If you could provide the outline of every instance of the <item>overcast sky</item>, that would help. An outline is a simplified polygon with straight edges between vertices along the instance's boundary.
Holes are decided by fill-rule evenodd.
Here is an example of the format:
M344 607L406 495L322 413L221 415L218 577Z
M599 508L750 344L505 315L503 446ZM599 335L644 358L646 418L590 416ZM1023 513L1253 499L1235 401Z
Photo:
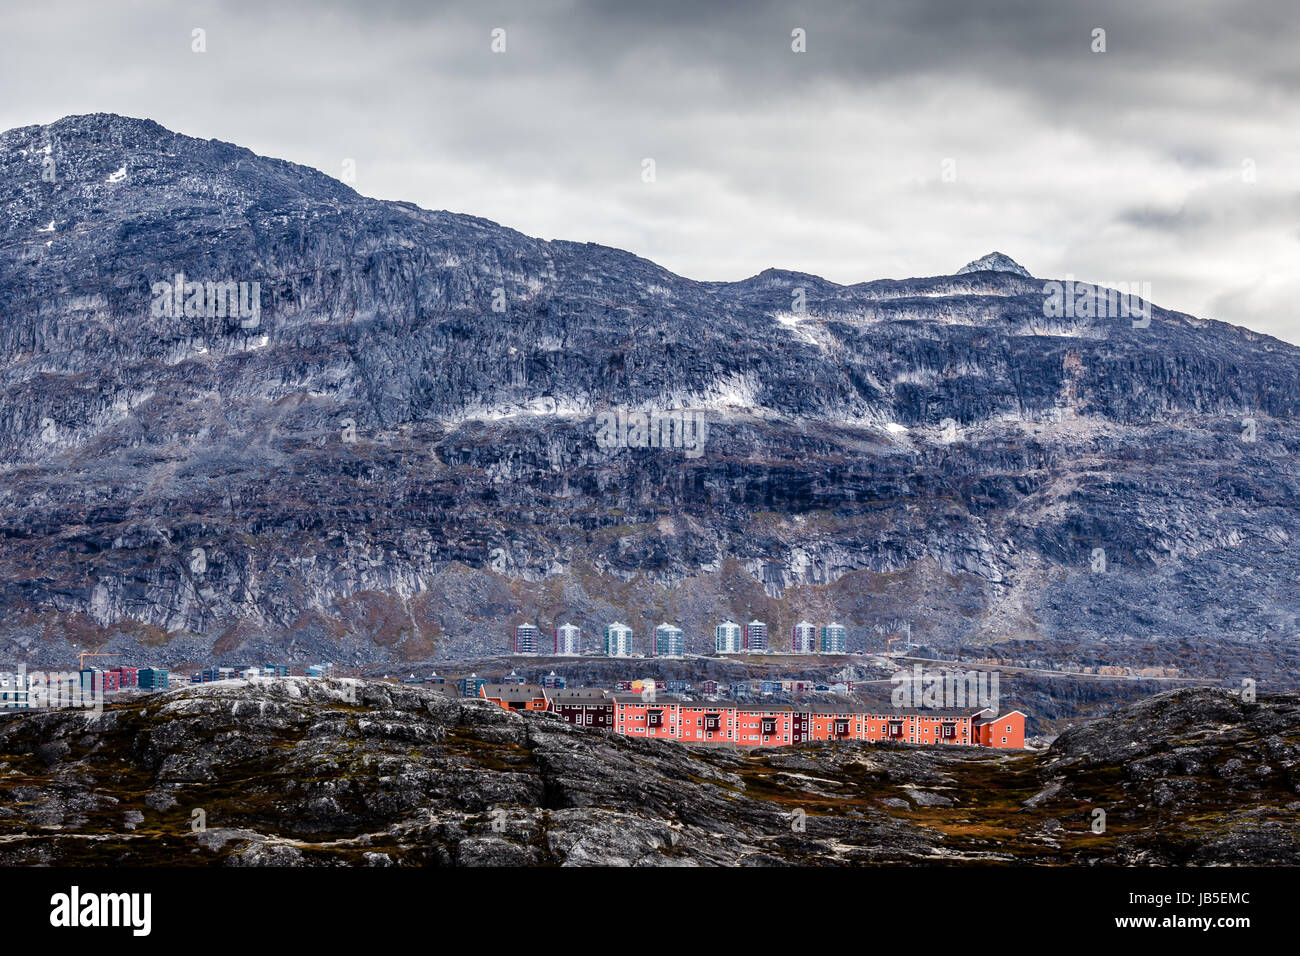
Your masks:
M1122 0L1066 4L1058 0L844 2L487 0L445 4L400 0L298 4L220 0L49 0L0 11L0 128L45 123L73 113L110 112L150 118L180 133L224 140L342 176L344 159L355 159L355 188L366 195L484 216L535 236L599 242L627 249L694 279L736 280L776 265L843 282L949 273L986 252L1000 249L1039 276L1150 283L1156 303L1300 341L1300 5L1293 0ZM191 51L194 28L206 30L206 53ZM505 29L505 53L491 51L493 29ZM806 30L806 53L792 52L794 29ZM1106 52L1092 52L1097 28L1105 29ZM646 158L655 162L655 182L642 181Z

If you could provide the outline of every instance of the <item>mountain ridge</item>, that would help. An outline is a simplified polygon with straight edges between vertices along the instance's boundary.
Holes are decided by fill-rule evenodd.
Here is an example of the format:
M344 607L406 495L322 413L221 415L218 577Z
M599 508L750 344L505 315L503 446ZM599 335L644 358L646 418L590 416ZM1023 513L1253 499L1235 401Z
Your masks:
M902 278L877 277L850 283L839 283L814 274L789 270L774 266L748 277L734 280L693 280L675 273L633 252L602 244L573 239L540 240L534 238L501 223L468 213L429 209L405 200L386 200L365 196L340 180L316 168L280 158L263 156L235 143L215 138L202 138L174 132L151 119L100 112L65 116L49 124L34 124L0 132L0 149L17 147L6 144L6 138L19 141L25 138L30 145L33 136L46 141L51 132L85 135L79 120L107 125L112 131L144 129L155 132L157 142L182 140L205 145L278 167L309 173L360 202L400 207L419 213L450 216L517 235L538 243L596 247L619 253L652 265L682 282L710 286L738 286L755 283L769 276L789 277L796 276L830 287L849 290L879 285L902 284L952 278L982 271L1003 272L1029 279L1035 278L1013 259L996 250L966 264L952 273ZM1229 328L1240 328L1254 335L1271 339L1292 348L1297 347L1271 336L1223 321ZM1188 315L1163 309L1170 315ZM1198 321L1221 321L1199 317ZM1086 280L1074 279L1082 285Z

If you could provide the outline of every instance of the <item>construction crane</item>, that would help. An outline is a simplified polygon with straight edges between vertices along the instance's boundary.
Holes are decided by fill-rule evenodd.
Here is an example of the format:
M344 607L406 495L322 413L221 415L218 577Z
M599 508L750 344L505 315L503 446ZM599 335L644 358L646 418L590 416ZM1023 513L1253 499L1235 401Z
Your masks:
M122 654L81 651L79 654L79 670L85 670L84 662L87 657L103 657L122 656Z
M911 634L910 621L902 622L905 633L905 650L910 650L916 646L912 643ZM886 658L893 657L892 644L898 641L904 640L904 637L886 637ZM883 629L877 624L876 629L879 631Z

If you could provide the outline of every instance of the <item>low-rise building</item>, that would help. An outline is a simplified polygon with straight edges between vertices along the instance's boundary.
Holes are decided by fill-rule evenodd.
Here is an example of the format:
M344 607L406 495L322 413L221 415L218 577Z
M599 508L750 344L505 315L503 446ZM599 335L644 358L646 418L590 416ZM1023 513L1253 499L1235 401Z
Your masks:
M615 725L615 696L607 691L596 689L576 689L571 691L563 690L551 695L551 710L571 724L596 729L612 730Z
M93 668L84 668L80 672L82 692L96 692L100 693L115 692L120 689L119 678L117 674Z
M138 687L138 679L139 669L134 667L126 666L120 666L106 669L106 673L111 673L116 675L118 680L118 686L122 689L134 687Z
M779 746L792 743L793 723L793 712L790 707L768 705L760 709L737 708L734 724L735 732L735 741L738 746Z
M488 700L508 710L546 711L549 707L549 700L545 688L537 684L494 684L484 683L479 690L479 696Z
M138 671L138 686L143 690L155 691L168 689L171 672L166 668L143 668Z
M691 702L681 702L676 714L677 739L684 742L704 745L733 744L735 739L736 704L729 702Z
M461 678L456 682L462 697L479 697L481 690L487 683L486 679L477 678L476 674L471 674L470 676Z
M1024 749L1025 723L1026 714L1018 710L1007 711L995 716L991 709L985 709L978 714L974 722L974 742L986 747L1018 749Z
M29 680L24 670L17 672L0 672L0 709L27 709L31 707Z
M730 703L723 704L686 702L671 698L648 700L639 695L616 695L615 704L616 732L630 736L646 738L673 739L691 743L714 744L735 742L735 705Z
M983 746L1001 749L1021 749L1024 745L1024 713L1015 709L994 716L992 710L930 710L894 711L868 708L851 701L834 701L813 705L745 705L728 702L690 701L672 695L614 694L599 690L580 689L556 693L550 708L575 725L607 727L621 734L644 738L666 739L695 744L726 744L742 747L782 746L812 742L864 741L933 745Z

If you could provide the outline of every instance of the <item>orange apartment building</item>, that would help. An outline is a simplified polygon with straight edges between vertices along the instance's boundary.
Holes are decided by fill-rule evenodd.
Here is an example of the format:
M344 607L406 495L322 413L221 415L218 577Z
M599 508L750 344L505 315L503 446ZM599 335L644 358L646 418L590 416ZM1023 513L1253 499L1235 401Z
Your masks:
M519 684L485 684L480 687L479 696L487 699L508 710L547 711L552 705L545 689L541 685Z
M735 703L684 701L673 698L648 701L639 696L615 695L615 731L630 736L668 738L689 743L714 744L722 743L743 746L778 746L792 743L792 711L790 707L773 705L764 709L738 709Z
M992 711L985 710L975 722L975 743L980 746L1001 748L1024 749L1024 728L1025 716L1021 711L1015 710L996 716L992 716Z
M780 746L792 744L794 711L788 706L769 705L769 709L737 709L734 723L735 733L735 743L740 746Z
M551 710L570 723L593 724L590 714L599 708L595 726L607 727L620 734L645 739L666 739L694 744L763 747L846 740L934 745L980 746L1001 749L1024 749L1025 714L1017 709L995 715L991 709L944 711L873 712L848 704L819 705L738 707L735 703L608 693L594 690L557 691L554 700L543 686L487 684L480 691L480 696L510 710Z
M638 695L614 695L614 728L617 733L646 738L667 738L693 743L725 743L743 747L775 746L818 741L859 740L870 742L888 741L928 745L956 745L1019 749L1024 747L1024 714L1016 709L994 717L991 710L891 712L870 713L844 705L816 706L799 710L783 705L740 709L734 703L683 701L671 697L649 701Z

